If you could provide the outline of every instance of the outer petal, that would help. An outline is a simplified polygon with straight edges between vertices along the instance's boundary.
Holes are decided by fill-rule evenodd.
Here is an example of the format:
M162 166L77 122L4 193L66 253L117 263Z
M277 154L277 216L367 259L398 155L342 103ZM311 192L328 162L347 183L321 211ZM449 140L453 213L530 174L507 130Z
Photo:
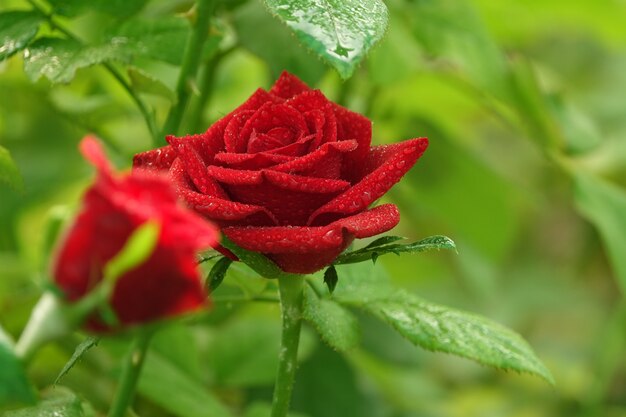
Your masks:
M367 173L358 183L337 197L315 211L308 220L307 225L321 225L329 223L339 217L352 214L363 210L387 192L412 167L427 148L428 142L427 138L419 138L390 145L384 145L371 148L370 154L363 165Z
M257 222L264 225L278 224L278 222L272 213L263 207L251 205L230 201L226 195L220 196L209 196L201 194L191 188L184 170L182 161L176 160L170 171L172 180L176 187L176 192L189 207L211 220L216 221L221 224L245 224Z
M133 168L140 168L160 170L168 170L177 156L177 153L170 145L137 154L133 157Z
M187 176L202 193L213 196L221 197L225 197L225 193L217 183L210 177L206 174L206 166L202 158L193 146L191 141L173 137L169 137L171 145L178 153L178 160L182 162ZM211 159L215 158L213 153Z
M308 86L297 77L296 76L285 71L283 71L278 79L270 90L270 94L280 97L284 99L288 99L292 97L307 91L311 90Z
M334 105L334 110L337 121L337 134L338 140L346 140L353 139L358 142L358 147L347 156L345 167L342 177L353 182L357 179L355 176L362 170L362 166L369 152L371 143L372 131L372 125L370 120L363 116L338 105Z
M254 171L242 171L212 166L207 169L211 176L221 183L235 201L255 206L261 206L269 210L278 220L280 224L304 225L312 212L330 200L351 185L346 181L331 179L306 177L268 170Z
M206 295L203 290L193 251L173 251L169 248L157 247L149 259L138 268L122 276L117 283L111 301L112 306L121 322L127 325L146 322L196 310L206 305Z
M357 145L355 140L326 143L311 153L302 157L274 166L271 170L283 172L296 173L299 175L320 178L329 178L340 179L343 158L345 154L356 149Z
M338 220L326 226L318 227L294 227L290 226L278 227L228 227L223 230L224 234L235 243L248 250L264 253L276 262L285 272L298 273L312 273L331 263L351 242L355 238L362 238L377 235L393 228L399 222L399 213L395 205L386 204L358 214Z

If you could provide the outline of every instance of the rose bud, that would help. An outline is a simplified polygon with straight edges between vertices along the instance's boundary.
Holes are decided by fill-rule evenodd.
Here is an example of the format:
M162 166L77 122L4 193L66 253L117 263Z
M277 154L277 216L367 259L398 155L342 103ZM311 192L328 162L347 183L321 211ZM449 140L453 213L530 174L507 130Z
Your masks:
M205 305L207 299L197 267L196 251L216 245L219 235L217 229L205 219L181 205L169 181L157 173L139 169L127 175L114 174L99 143L93 137L86 137L80 144L81 153L99 170L96 181L86 192L82 209L61 243L52 268L54 280L68 302L73 303L82 299L96 289L103 279L106 266L124 247L128 239L141 226L154 221L159 227L155 247L140 264L122 273L116 279L110 295L109 304L120 326L139 324L197 310ZM93 330L110 330L110 326L93 313L87 325Z
M285 72L269 91L259 89L241 106L212 125L205 133L183 137L167 136L168 146L135 155L134 168L169 170L179 196L194 210L220 225L228 238L244 249L263 253L285 271L293 273L312 273L331 263L356 238L365 238L388 231L399 222L399 214L395 205L387 204L369 209L370 205L384 194L411 168L426 149L428 142L426 138L418 138L391 145L371 146L371 122L363 116L331 102L318 90L312 90L295 76Z

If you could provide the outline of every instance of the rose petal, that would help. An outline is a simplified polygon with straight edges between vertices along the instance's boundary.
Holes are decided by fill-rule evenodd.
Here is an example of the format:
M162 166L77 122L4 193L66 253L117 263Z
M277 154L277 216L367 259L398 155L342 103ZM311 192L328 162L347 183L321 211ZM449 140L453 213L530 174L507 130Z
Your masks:
M196 310L206 305L206 297L196 268L195 257L193 253L182 252L178 255L174 255L170 250L158 246L148 260L139 267L125 274L117 282L111 300L111 304L119 320L126 325L141 323ZM137 302L140 294L141 301Z
M264 152L252 154L240 153L231 153L226 152L216 154L215 161L224 164L233 169L241 169L250 170L266 168L274 165L292 160L293 157L272 153L266 153Z
M300 156L306 154L311 146L310 144L314 141L316 135L310 135L299 138L296 142L280 148L276 148L263 153L272 154L290 156L295 157Z
M106 157L106 155L102 146L98 140L93 136L85 136L79 144L79 149L83 156L97 168L99 172L108 175L112 172L112 168Z
M240 132L244 125L255 113L255 112L251 110L249 111L242 111L233 115L230 120L225 129L223 139L225 145L225 149L227 152L242 153L246 151L247 143L247 139L241 136Z
M363 238L373 236L389 230L399 222L399 213L396 206L390 204L386 204L347 218L340 219L326 226L318 227L295 227L291 226L275 227L226 227L222 232L235 243L245 249L266 254L287 272L296 273L312 273L331 263L351 242L355 238Z
M167 170L171 165L177 156L177 153L170 145L137 154L133 157L133 168L140 168L162 170Z
M174 137L168 137L172 147L177 151L179 158L183 165L187 176L200 191L205 194L221 197L226 197L226 195L219 185L206 173L206 165L194 147L192 141Z
M188 178L182 166L184 164L178 159L173 165L170 171L172 181L176 187L177 193L190 208L212 220L217 221L222 224L246 224L249 222L259 222L259 224L269 225L278 224L278 222L272 213L263 207L250 205L231 201L226 194L214 196L200 194L190 187Z
M371 152L365 164L367 175L361 179L358 183L314 212L308 221L307 225L321 225L329 223L339 217L355 213L364 210L372 203L383 195L412 167L427 148L428 142L427 138L418 138L390 145L384 145L371 148Z
M301 137L309 134L307 125L302 114L290 106L283 104L266 103L249 118L245 123L239 134L239 141L245 140L247 143L247 152L252 153L264 151L287 145L289 143L275 143L275 140L268 143L251 140L253 132L260 133L266 133L278 127L285 127L292 131L291 142L294 142Z
M350 186L350 183L342 180L334 179L307 177L283 172L279 172L268 169L257 171L238 170L215 166L210 166L206 168L209 176L222 183L230 185L259 185L263 183L271 184L284 190L304 192L313 194L332 193L340 192Z
M346 157L346 161L344 171L341 177L354 182L357 178L355 177L366 158L370 149L372 133L372 125L370 120L363 116L338 105L334 105L334 111L337 121L338 140L348 140L352 139L358 141L358 147Z
M348 182L340 180L304 177L270 170L252 171L244 171L212 166L207 169L210 176L221 183L233 200L246 204L263 207L270 211L281 224L303 225L315 209L323 205L349 186Z
M272 167L272 171L287 172L310 177L340 179L341 169L344 154L353 150L358 146L355 140L326 143L313 152L306 155Z
M307 91L311 91L309 87L297 77L285 71L283 71L278 79L268 93L282 98L287 99Z

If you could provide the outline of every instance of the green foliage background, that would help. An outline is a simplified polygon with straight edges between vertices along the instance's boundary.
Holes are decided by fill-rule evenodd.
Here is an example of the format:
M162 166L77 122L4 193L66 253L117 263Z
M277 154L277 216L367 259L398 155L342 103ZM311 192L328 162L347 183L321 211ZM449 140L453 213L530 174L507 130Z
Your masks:
M626 285L626 63L626 3L618 1L388 0L389 24L384 38L346 82L307 49L256 0L223 2L202 58L218 55L217 63L202 68L197 88L207 94L194 95L180 133L198 133L247 98L258 86L269 87L283 69L293 72L334 100L369 116L374 122L374 143L381 144L427 135L432 143L422 160L385 199L399 204L403 220L393 233L415 239L442 233L455 239L459 252L380 257L373 269L422 298L482 314L522 333L557 380L553 388L537 378L495 371L449 355L420 351L369 315L358 315L362 328L359 346L340 354L320 342L309 327L304 336L293 407L298 417L435 417L626 416L626 309L622 292ZM80 1L53 1L67 17L61 20L93 48L73 55L76 68L63 68L57 81L73 81L54 85L39 75L49 70L18 54L0 65L0 326L17 338L46 281L48 219L63 217L58 205L74 206L93 174L75 150L80 138L91 131L104 139L117 165L128 167L132 154L150 148L152 138L133 100L101 64L114 56L113 68L124 69L117 61L133 62L129 80L154 111L158 127L164 123L173 96L187 25L180 15L192 5L186 0L156 0L100 3L85 14ZM276 364L280 314L275 303L216 302L212 313L160 333L148 358L136 409L139 416L220 416L225 403L240 416L265 416ZM93 406L67 404L71 416L106 409L112 395L126 339L102 340L61 382ZM49 387L84 335L45 348L28 369L37 387ZM219 291L223 294L259 294L268 283L235 263ZM103 41L120 35L141 37L141 50L128 46L113 50ZM0 11L30 9L24 0L2 0ZM74 393L58 387L49 400ZM45 54L48 40L31 47Z

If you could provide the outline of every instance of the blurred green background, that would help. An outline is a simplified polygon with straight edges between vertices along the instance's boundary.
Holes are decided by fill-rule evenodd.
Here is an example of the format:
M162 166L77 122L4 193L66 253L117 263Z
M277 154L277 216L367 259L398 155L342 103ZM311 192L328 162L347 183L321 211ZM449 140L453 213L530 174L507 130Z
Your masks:
M555 388L536 378L493 370L462 359L417 349L372 318L363 315L361 347L342 355L325 346L309 330L305 335L293 406L298 415L313 417L607 417L626 416L626 306L623 299L626 277L626 4L623 0L580 1L448 0L385 1L391 15L387 34L347 82L297 43L296 39L255 0L226 2L212 28L219 61L202 69L198 86L213 85L208 94L195 95L181 132L198 133L247 98L258 86L269 87L283 69L289 70L336 101L373 119L376 145L426 135L432 144L413 170L384 198L399 205L403 220L393 233L414 239L441 233L455 239L459 252L382 257L376 265L377 274L387 272L395 283L427 299L485 315L523 334L555 376ZM22 189L0 184L0 325L17 338L45 283L44 229L53 207L74 207L93 173L75 149L80 138L91 131L102 138L118 167L129 167L132 154L152 146L142 117L127 94L101 65L79 70L70 84L52 84L43 78L33 84L24 73L20 54L0 64L0 145L9 150L24 180ZM159 335L141 385L137 413L143 416L203 416L202 402L217 397L242 416L262 416L271 395L279 330L277 305L216 303L214 312L185 326L176 325ZM125 339L104 340L61 382L102 412L110 400ZM82 337L46 347L29 368L29 375L41 389L50 385ZM94 11L61 20L84 39L97 39L118 16ZM132 64L174 89L177 65L143 57ZM159 18L188 10L190 1L152 0L138 13L145 18ZM253 292L266 284L239 266L225 285ZM170 103L162 90L142 96L155 109L158 126L162 125ZM26 0L1 0L1 9L29 9Z

